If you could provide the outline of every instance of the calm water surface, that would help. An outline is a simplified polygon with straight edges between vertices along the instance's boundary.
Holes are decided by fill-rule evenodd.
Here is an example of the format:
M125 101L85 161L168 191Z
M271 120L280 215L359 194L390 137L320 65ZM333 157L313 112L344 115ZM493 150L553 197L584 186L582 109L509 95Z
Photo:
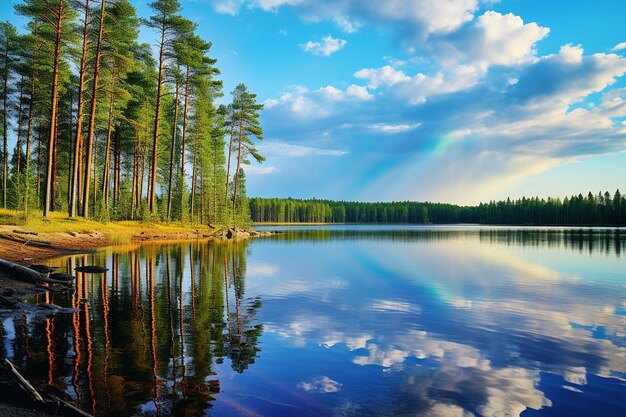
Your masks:
M138 250L111 249L100 253L53 260L48 263L70 270L82 264L106 264L111 270L103 275L78 274L75 290L38 297L49 302L78 309L76 313L47 317L40 314L2 316L0 353L19 365L38 386L52 385L68 392L86 410L98 416L154 415L225 416L416 416L452 417L489 416L626 416L626 235L624 231L598 229L439 227L407 227L338 226L286 228L273 237L234 243L182 243L143 247Z

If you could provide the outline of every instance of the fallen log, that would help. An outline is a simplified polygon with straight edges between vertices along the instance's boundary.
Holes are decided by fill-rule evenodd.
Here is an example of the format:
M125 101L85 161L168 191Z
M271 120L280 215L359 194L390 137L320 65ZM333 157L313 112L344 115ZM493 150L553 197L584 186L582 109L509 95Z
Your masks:
M29 231L20 230L18 229L14 229L13 232L14 233L29 235L38 235L38 233Z
M9 360L5 358L4 362L8 365L9 369L13 374L16 380L19 385L23 389L32 397L34 401L44 403L43 399L36 389L20 374L15 367Z
M6 260L0 259L0 271L4 272L13 278L22 281L29 282L37 284L42 282L43 278L39 273L31 269L19 264L12 262Z
M68 409L74 413L81 416L86 417L93 417L92 415L83 411L66 401L51 393L47 395L55 402L59 405L60 405Z
M30 244L32 246L46 247L47 248L52 247L51 242L37 239L28 239L8 234L0 235L1 239L2 238L20 243L26 245Z

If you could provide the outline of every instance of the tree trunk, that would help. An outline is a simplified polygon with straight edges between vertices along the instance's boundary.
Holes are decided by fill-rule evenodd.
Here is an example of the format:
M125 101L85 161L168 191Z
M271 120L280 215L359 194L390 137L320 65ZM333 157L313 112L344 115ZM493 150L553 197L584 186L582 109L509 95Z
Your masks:
M59 0L59 5L56 26L56 36L52 85L52 95L51 104L49 142L47 161L46 191L43 216L47 218L52 208L53 176L53 160L55 153L54 145L57 127L56 125L57 115L59 74L61 53L61 45L62 27L64 11L64 2Z
M214 211L213 221L217 223L218 215L217 217L218 209L218 192L217 181L213 181L212 185L213 189L212 195L213 197L214 203L213 207ZM213 177L215 180L218 176L219 165L214 161L212 164L213 172ZM225 204L224 207L226 207Z
M100 74L100 64L102 40L104 27L105 9L105 0L101 0L100 22L94 67L94 72L93 85L91 99L91 112L89 122L86 152L86 164L84 172L83 200L82 209L82 214L86 219L89 215L89 195L91 162L94 144L94 134L96 119L97 100L98 90L98 85Z
M155 115L155 121L153 137L153 143L151 167L150 178L149 196L148 200L150 213L154 215L155 209L156 180L157 172L158 138L159 134L161 103L162 99L161 94L162 94L163 74L165 55L165 36L166 28L164 23L161 30L161 38L159 58L158 87L157 85L157 99Z
M179 106L179 85L176 81L175 94L175 108L173 125L172 132L171 150L170 157L169 177L168 186L167 209L167 221L171 220L172 187L173 170L176 139L177 134Z
M24 212L27 213L28 211L30 181L31 140L33 127L33 122L34 102L36 90L36 72L35 70L37 58L37 49L34 47L32 67L31 90L31 94L29 106L29 111L27 131L26 142L26 153L25 157L26 161L26 179L24 201Z
M72 178L70 194L69 217L74 217L77 213L77 203L81 197L79 193L80 172L80 168L82 161L82 145L83 113L84 101L83 97L84 93L86 69L86 64L88 49L89 19L89 6L90 0L85 0L84 24L83 41L81 60L79 70L78 100L77 111L77 124L75 140L73 161L72 170Z
M229 149L227 163L226 189L225 199L226 205L228 205L229 195L229 186L230 166L232 150L232 145L234 134L234 119L232 124L231 122L231 130L229 142Z
M72 145L69 143L68 157L69 159L68 163L67 182L67 190L68 194L67 197L68 209L70 204L71 188L71 182L72 178L71 167L73 166L72 161ZM70 119L68 122L68 138L73 137L71 116L73 109L73 95L70 94L70 103L69 110L68 114L70 115ZM67 141L71 142L71 138Z
M54 144L53 149L54 149L52 161L52 191L50 205L51 211L55 205L57 190L57 165L59 133L59 128L60 124L59 119L59 112L57 112L57 116L54 131L55 131L54 140ZM57 109L59 104L57 100Z
M192 223L194 216L194 210L195 200L197 176L196 168L197 164L198 141L197 137L194 143L194 152L192 170L192 183L191 187L190 216Z
M93 214L95 217L96 213L97 203L97 138L95 138L93 146L94 147L93 154L93 163L92 161L93 167ZM87 217L87 214L84 216ZM89 197L88 195L87 198Z
M7 114L8 88L8 48L4 51L5 55L5 64L6 72L3 79L3 127L3 208L7 209L7 187L8 165L8 149L7 136L8 124L7 120L8 116Z
M109 105L108 116L107 133L107 137L105 146L104 165L103 177L102 190L102 195L104 203L104 207L108 209L109 197L110 171L110 153L111 143L112 127L113 117L114 95L111 90ZM112 83L111 88L113 88L114 82L114 77Z
M131 219L134 219L135 212L137 211L139 205L138 202L140 200L139 187L139 162L140 158L139 151L139 133L138 129L135 129L134 149L133 156L133 173L132 180L131 203Z
M147 145L149 138L149 110L148 101L146 101L146 111L145 140L140 143L139 164L140 173L139 180L138 207L141 207L142 203L143 193L145 178L146 161Z
M16 171L19 175L21 172L21 142L22 126L23 104L23 88L24 76L22 75L19 85L20 94L19 97L17 128L17 140L16 144L17 156L16 154L17 160Z
M233 210L236 210L236 206L238 189L238 185L239 173L241 158L241 152L243 136L243 119L241 119L239 129L239 138L237 158L237 167L234 178L234 187L233 206Z
M121 134L119 129L116 129L115 138L115 147L114 170L114 188L113 192L114 200L114 204L117 204L120 196L121 190L120 184L121 176L121 151L120 136Z
M200 173L200 217L201 223L204 223L204 204L205 206L204 195L204 166L201 166Z
M37 197L38 207L41 203L41 158L42 148L43 132L43 128L44 127L40 126L38 136L38 142L37 173L36 177L37 189Z
M185 94L183 117L182 139L181 150L181 176L180 180L181 192L181 221L183 218L183 210L185 206L184 202L185 200L185 152L186 142L187 126L188 112L189 90L190 81L189 70L189 65L186 69Z

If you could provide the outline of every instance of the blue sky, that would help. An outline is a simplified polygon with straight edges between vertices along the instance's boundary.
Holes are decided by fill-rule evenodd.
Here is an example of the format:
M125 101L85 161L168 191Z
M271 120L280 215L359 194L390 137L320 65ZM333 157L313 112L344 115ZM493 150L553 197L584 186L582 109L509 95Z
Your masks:
M619 0L580 1L489 0L182 0L183 14L197 22L199 34L213 43L212 55L217 58L225 85L225 100L236 84L244 81L265 105L262 118L266 137L260 148L267 158L265 164L248 167L248 192L252 196L344 199L372 201L423 200L469 203L524 195L563 196L581 192L626 189L626 61L625 1ZM11 17L11 0L0 5L0 17ZM140 15L148 16L147 1L135 1ZM152 42L155 35L143 30L142 40Z

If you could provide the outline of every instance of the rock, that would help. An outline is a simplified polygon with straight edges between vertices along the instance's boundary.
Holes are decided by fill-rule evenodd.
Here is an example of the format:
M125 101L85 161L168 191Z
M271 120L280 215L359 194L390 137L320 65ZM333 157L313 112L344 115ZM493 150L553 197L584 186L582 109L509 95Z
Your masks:
M61 281L71 281L75 279L75 277L68 274L62 273L51 273L49 276L50 279Z
M247 232L237 228L230 228L226 233L226 238L230 239L234 239L247 238L251 235Z
M102 273L106 272L110 269L102 266L89 265L75 268L76 272L93 273Z

